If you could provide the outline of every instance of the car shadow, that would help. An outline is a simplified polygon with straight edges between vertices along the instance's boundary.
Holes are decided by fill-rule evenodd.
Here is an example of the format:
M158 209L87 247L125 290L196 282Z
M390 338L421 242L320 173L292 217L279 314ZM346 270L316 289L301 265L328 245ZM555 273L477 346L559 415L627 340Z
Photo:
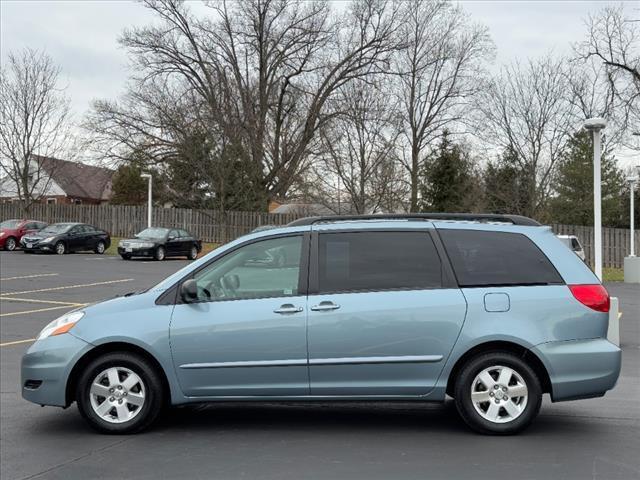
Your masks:
M165 257L162 261L158 261L153 258L149 257L134 257L127 260L125 261L130 262L148 262L159 263L173 261L185 261L189 260L186 257L182 256L178 256L176 257Z
M149 432L168 434L174 433L179 434L189 432L193 434L220 431L242 430L247 433L269 431L314 431L328 433L370 433L382 432L468 435L473 433L465 424L458 414L452 399L443 404L415 402L316 402L248 403L244 402L195 404L167 408ZM584 417L540 415L522 435L543 435L551 437L566 435L568 431L580 434L588 434L594 426ZM46 435L74 435L93 432L73 407L68 413L51 415L46 421L40 420L34 430Z

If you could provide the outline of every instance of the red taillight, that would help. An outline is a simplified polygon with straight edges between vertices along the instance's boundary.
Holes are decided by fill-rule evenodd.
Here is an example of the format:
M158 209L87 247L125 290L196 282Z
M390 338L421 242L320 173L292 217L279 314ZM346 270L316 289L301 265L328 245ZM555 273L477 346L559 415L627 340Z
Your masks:
M596 311L605 313L609 312L610 306L610 299L607 291L601 284L594 284L590 285L567 285L576 299L584 305Z

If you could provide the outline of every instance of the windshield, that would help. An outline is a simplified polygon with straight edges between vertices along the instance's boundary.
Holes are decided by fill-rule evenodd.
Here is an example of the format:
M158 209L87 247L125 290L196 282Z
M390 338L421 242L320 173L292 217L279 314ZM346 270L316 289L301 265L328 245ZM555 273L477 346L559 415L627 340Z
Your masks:
M63 233L67 231L75 225L73 224L54 224L48 226L44 229L39 232L39 233L44 234L51 233L56 234Z
M11 220L7 220L0 223L0 228L5 229L14 229L18 227L21 222L21 220L13 219Z
M165 228L148 228L135 235L136 238L146 238L150 239L155 238L161 238L166 236L169 230Z

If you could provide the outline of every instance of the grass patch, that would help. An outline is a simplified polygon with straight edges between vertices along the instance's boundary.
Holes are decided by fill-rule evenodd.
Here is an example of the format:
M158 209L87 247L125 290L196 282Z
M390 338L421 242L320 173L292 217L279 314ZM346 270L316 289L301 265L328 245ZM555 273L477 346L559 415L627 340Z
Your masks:
M106 255L118 255L117 249L119 241L123 238L121 237L111 237L111 244L109 248L105 252ZM202 246L202 250L198 257L200 257L219 247L221 244L203 242Z
M603 268L603 281L608 282L620 282L624 281L624 272L622 268Z

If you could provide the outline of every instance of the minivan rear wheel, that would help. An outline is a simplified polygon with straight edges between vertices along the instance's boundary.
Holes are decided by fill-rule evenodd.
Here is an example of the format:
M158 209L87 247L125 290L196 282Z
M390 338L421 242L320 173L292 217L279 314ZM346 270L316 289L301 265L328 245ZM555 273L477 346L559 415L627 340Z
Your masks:
M138 432L150 426L157 417L163 407L163 388L160 375L144 357L127 352L116 352L103 355L92 361L83 372L77 384L76 399L80 413L91 426L100 432L108 434L126 434Z
M523 430L535 419L541 406L542 394L541 384L532 368L520 358L508 352L490 352L472 358L461 369L455 385L455 401L457 409L464 421L475 431L486 434L508 435L517 433Z

